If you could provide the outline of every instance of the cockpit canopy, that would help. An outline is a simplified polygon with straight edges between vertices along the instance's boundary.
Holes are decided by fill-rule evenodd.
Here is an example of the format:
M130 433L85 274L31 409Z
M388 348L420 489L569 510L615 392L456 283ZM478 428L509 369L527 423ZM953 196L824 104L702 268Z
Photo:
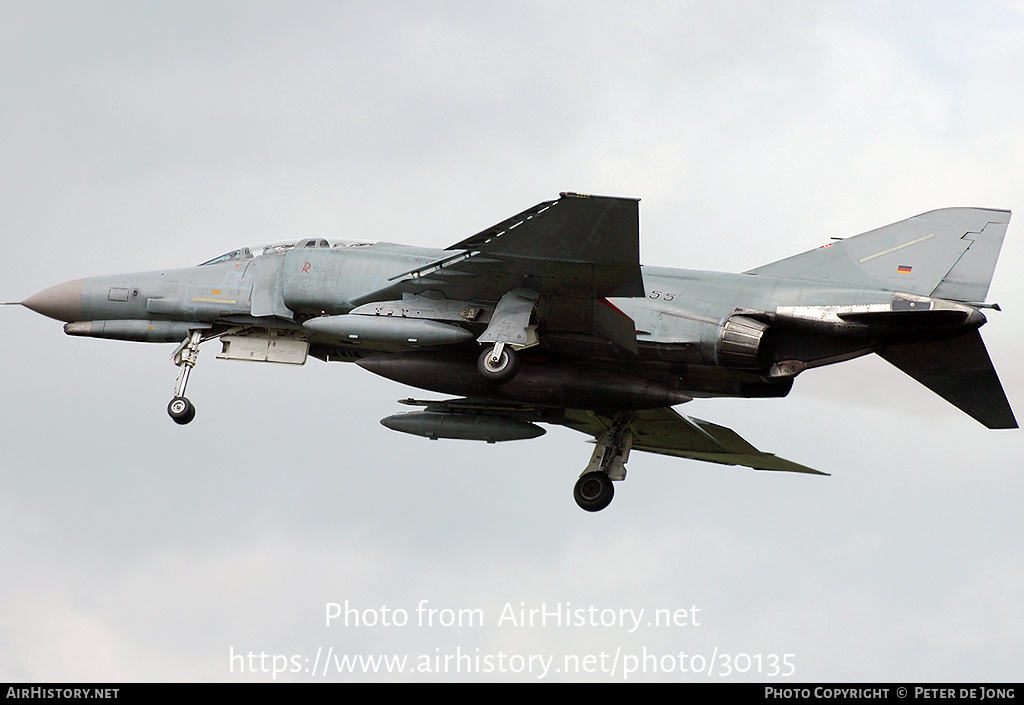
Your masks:
M266 255L281 255L294 248L310 248L323 249L367 246L372 243L349 241L337 241L331 242L323 238L308 238L302 240L247 247L236 249L204 262L197 266L203 266L235 261L242 261Z

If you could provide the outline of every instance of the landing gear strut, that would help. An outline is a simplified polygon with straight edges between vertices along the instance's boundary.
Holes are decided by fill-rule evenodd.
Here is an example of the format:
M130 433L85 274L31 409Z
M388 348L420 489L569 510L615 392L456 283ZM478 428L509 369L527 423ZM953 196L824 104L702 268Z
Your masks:
M616 420L613 425L596 439L596 446L589 464L577 481L574 490L574 499L581 508L590 512L600 511L610 504L614 496L614 488L612 482L624 480L626 476L625 467L633 441L633 432L629 427L630 419L624 416Z
M194 406L184 395L190 371L197 361L201 339L201 331L195 330L190 333L188 338L180 345L172 357L173 362L179 367L179 373L175 384L174 395L167 408L169 416L177 423L181 425L187 424L194 419L196 411Z

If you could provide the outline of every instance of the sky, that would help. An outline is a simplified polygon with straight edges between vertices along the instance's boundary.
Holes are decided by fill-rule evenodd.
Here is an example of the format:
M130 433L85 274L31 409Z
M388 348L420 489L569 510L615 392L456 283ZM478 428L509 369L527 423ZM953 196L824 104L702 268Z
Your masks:
M1016 682L1024 664L1022 432L986 429L876 356L805 372L786 399L692 401L678 411L733 428L758 448L832 474L828 477L773 474L634 452L611 507L593 515L574 505L571 488L593 450L584 436L556 427L537 440L495 444L423 440L379 425L409 395L434 398L349 365L311 360L303 367L223 361L206 344L188 385L197 420L180 428L165 415L176 375L168 346L67 337L55 321L6 305L0 371L0 681L329 681ZM939 207L974 206L1024 211L1024 2L431 2L79 2L5 0L0 6L0 236L6 264L0 301L20 301L49 286L78 277L190 266L240 246L311 236L446 247L562 191L641 197L641 254L644 264L738 272ZM982 332L1011 404L1024 414L1024 235L1012 219L988 299L1000 303Z

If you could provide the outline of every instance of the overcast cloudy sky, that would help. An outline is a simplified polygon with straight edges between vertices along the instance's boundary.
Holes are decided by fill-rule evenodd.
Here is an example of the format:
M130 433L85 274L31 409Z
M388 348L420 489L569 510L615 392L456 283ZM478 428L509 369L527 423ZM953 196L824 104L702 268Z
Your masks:
M875 356L804 373L787 399L694 401L679 410L733 428L760 448L833 474L827 478L778 475L635 453L612 507L594 516L577 509L570 492L592 449L579 434L556 428L539 440L493 445L421 439L388 431L377 423L414 391L339 362L292 368L221 361L205 346L188 390L199 411L195 423L179 428L165 416L176 373L167 346L69 338L57 323L19 307L4 307L0 381L0 681L222 681L277 680L622 680L631 662L630 680L909 681L1019 681L1024 661L1023 435L987 430ZM259 2L4 2L0 5L0 233L4 264L0 300L17 302L53 284L83 276L193 265L235 247L308 235L447 246L563 190L640 197L644 263L737 272L935 208L978 205L1024 212L1024 2L1018 2ZM1012 404L1024 415L1024 234L1012 220L989 298L1003 305L982 331ZM501 619L507 607L624 616L626 624L520 626ZM327 653L406 658L406 673L325 671ZM364 618L409 617L405 626L325 624L326 605L346 602ZM420 626L420 606L477 616L473 625ZM653 626L656 609L683 612L685 625Z

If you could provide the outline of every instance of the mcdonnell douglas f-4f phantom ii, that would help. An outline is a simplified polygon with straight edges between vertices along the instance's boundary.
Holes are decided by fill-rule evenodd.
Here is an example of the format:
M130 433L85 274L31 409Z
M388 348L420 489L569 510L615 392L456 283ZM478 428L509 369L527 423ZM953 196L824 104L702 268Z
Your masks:
M1018 427L978 330L987 320L980 309L999 307L984 303L1011 213L974 207L936 210L738 274L640 267L638 200L563 193L442 250L383 243L335 242L314 238L283 245L238 249L191 268L79 279L48 288L21 303L31 310L64 322L67 335L179 344L172 357L179 371L168 413L179 425L191 422L196 410L184 393L202 342L218 338L225 359L301 364L311 355L325 361L351 361L376 374L411 386L459 397L435 401L403 400L420 409L382 419L387 428L426 437L497 441L532 438L546 432L537 423L559 424L593 436L597 447L574 489L580 507L593 512L608 506L632 449L763 470L825 474L756 449L730 429L676 413L671 407L699 397L784 397L803 370L876 353L989 428Z

